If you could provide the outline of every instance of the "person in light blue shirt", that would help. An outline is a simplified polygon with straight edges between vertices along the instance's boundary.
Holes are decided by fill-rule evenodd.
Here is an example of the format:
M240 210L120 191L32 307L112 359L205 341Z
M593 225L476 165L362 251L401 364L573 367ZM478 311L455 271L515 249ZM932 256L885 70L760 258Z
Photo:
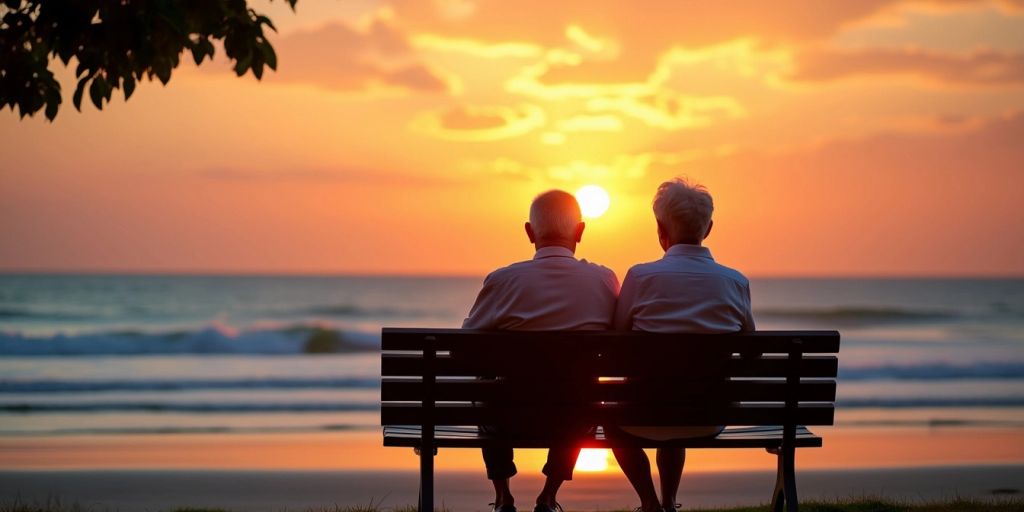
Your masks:
M631 267L623 281L613 321L616 330L680 333L724 333L754 330L748 279L739 272L715 262L709 249L701 245L712 229L713 199L703 186L680 178L660 184L653 202L659 242L665 253L660 260ZM659 503L650 472L650 463L644 451L636 446L613 449L619 464L641 499L641 512L674 511L686 450L681 448L658 449L657 456L662 495ZM718 435L723 426L691 427L659 427L627 426L620 429L610 429L607 435L661 440Z
M581 240L585 226L577 200L569 193L557 189L538 195L532 203L525 231L536 251L532 259L502 267L488 275L463 325L467 329L520 330L606 330L611 328L619 284L615 275L610 269L575 257L576 246ZM541 471L546 477L544 486L537 498L534 512L555 512L560 509L556 500L558 490L564 481L572 480L573 469L580 451L579 443L574 438L583 435L588 429L576 429L569 418L537 418L537 428L549 434L553 431L565 434L566 442L549 450L547 462ZM515 501L510 489L509 479L517 473L511 446L492 446L482 450L488 478L495 488L494 512L516 512ZM506 430L499 426L482 426L483 431L499 436Z

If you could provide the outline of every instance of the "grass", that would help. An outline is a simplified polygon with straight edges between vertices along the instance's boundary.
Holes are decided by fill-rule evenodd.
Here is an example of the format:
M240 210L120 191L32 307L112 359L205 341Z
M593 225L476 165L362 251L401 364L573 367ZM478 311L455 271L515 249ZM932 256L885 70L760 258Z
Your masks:
M910 503L881 499L867 498L830 501L804 501L799 508L804 512L1024 512L1024 498L1016 497L988 500L955 499L937 502ZM77 504L65 505L58 500L52 499L42 503L24 503L17 501L10 503L0 503L0 512L107 512L107 509L86 509ZM390 508L379 508L375 502L359 506L341 506L307 509L303 512L417 512L414 506ZM709 509L691 509L695 512L763 512L768 510L767 504L750 507L719 508ZM166 510L162 512L244 512L244 510L231 510L220 508L178 508ZM451 512L448 508L442 508L435 512Z
M1015 498L986 501L959 499L937 502L911 503L880 499L865 498L867 499L827 501L810 501L801 502L800 507L801 512L1019 512L1024 511L1024 500ZM768 510L767 504L754 507L745 507L714 509L696 509L705 512L764 512Z

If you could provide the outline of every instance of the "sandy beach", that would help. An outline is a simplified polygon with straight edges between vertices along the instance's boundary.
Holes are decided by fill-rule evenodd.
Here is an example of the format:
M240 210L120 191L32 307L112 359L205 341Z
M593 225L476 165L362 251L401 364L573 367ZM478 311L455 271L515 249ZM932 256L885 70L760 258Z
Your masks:
M414 504L417 491L417 459L409 449L381 447L378 432L302 435L207 435L30 437L0 440L0 457L5 471L0 472L0 499L44 502L50 497L92 508L130 511L189 506L210 506L257 511L378 503L385 508ZM842 429L826 433L824 448L799 450L797 460L799 489L804 500L874 496L908 500L929 500L962 497L997 499L1024 490L1024 434L1018 429ZM774 480L774 458L758 450L690 450L680 498L685 507L752 505L767 500ZM438 455L438 502L457 510L484 510L492 497L476 450L446 449ZM598 472L577 471L575 480L565 486L561 502L570 510L632 509L636 504L634 494L612 460L609 469ZM542 450L517 451L520 472L512 487L526 503L541 485L538 475L543 459Z
M64 504L78 504L90 510L116 509L123 512L164 510L176 507L216 507L257 512L374 504L386 509L416 503L417 475L409 471L42 471L0 472L3 501L41 502L57 497ZM913 501L949 499L957 496L982 499L1004 499L993 491L1024 488L1024 465L876 469L872 470L809 470L798 472L801 499L826 499L874 496ZM757 504L768 499L775 475L766 471L730 472L695 472L684 475L679 499L685 508ZM627 510L637 506L635 497L621 474L582 474L566 485L560 499L567 510ZM441 471L437 480L438 503L457 511L485 511L493 496L481 473ZM541 482L537 476L523 474L512 481L522 503L530 503Z

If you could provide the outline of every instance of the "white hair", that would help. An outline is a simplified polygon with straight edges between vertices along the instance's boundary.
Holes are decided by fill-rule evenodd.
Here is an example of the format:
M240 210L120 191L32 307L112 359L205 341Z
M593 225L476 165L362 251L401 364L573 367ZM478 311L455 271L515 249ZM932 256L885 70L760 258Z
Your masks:
M537 239L546 240L555 240L574 239L575 231L582 219L581 211L578 202L572 194L561 190L551 190L538 195L532 202L529 215L529 221Z
M704 186L687 180L683 178L677 178L660 184L653 200L653 208L656 219L664 226L670 238L677 242L696 244L703 240L710 224L713 211L713 201L711 196Z

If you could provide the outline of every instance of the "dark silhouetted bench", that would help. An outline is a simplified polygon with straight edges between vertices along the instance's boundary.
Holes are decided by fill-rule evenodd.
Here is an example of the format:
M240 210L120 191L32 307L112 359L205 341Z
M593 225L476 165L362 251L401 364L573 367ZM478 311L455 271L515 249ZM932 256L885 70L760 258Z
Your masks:
M546 448L565 440L554 436L496 437L479 432L478 425L535 425L539 419L568 418L596 427L631 425L668 426L729 425L719 436L669 442L645 441L643 447L676 446L691 448L761 448L777 455L777 478L772 497L772 510L797 510L794 459L796 447L820 447L823 441L805 426L833 424L840 333L833 331L767 331L738 334L655 334L632 332L504 332L445 329L412 329L384 328L382 338L382 419L385 446L413 447L419 450L421 471L420 510L433 510L433 457L438 447L471 448L502 444L522 448ZM599 428L578 442L586 447L609 448L617 441L607 440Z

